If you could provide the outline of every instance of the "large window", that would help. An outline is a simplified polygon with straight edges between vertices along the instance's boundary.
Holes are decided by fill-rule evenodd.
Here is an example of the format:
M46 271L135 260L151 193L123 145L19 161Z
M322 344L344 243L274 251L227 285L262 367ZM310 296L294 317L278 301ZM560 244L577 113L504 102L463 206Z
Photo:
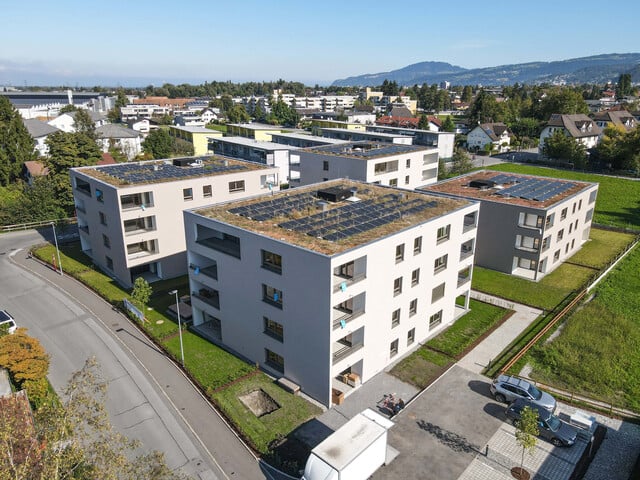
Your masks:
M262 260L262 268L264 268L279 274L283 273L282 272L282 257L279 255L265 250L261 250Z
M379 163L374 166L374 174L376 175L385 173L389 172L393 172L398 170L398 162L396 159L395 161L383 162Z
M396 296L402 293L402 277L401 277L394 279L394 283L393 290L394 296Z
M447 266L448 254L446 254L434 260L434 273L437 273L446 269Z
M397 309L392 312L392 319L391 323L392 329L400 324L400 316L401 310L399 309Z
M281 309L283 308L283 298L282 291L268 285L262 284L262 289L263 301Z
M440 299L444 297L445 291L445 283L443 283L432 289L432 303L433 303Z
M398 263L404 260L404 255L405 247L404 243L396 246L395 255L395 259L396 263Z
M398 353L398 345L399 343L398 339L396 339L390 343L390 356L391 358L395 357Z
M241 192L245 191L245 181L243 180L238 180L240 181L235 181L229 182L229 191L230 193L237 192Z
M446 225L448 226L440 227L437 231L437 243L440 243L445 241L449 239L450 237L450 225Z
M283 328L282 324L274 321L266 317L263 317L264 327L264 333L269 336L281 342L282 342L284 337Z
M411 280L411 285L412 287L417 285L419 284L420 276L420 270L419 268L412 271Z
M265 363L270 367L284 374L284 358L280 355L268 349L265 349Z
M416 237L414 240L414 244L413 251L414 255L421 253L422 247L422 237L420 236L421 237Z
M442 320L443 311L441 310L436 313L430 316L429 323L429 330L430 330L441 324Z

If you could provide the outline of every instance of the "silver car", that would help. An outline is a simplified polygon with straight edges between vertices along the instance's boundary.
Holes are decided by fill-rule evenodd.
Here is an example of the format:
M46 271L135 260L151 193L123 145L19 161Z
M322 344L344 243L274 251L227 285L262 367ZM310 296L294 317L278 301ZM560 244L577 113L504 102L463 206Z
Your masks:
M557 403L554 397L536 387L531 383L523 379L514 376L504 375L499 375L492 383L489 390L497 402L508 403L520 398L527 400L542 407L552 413L556 410Z

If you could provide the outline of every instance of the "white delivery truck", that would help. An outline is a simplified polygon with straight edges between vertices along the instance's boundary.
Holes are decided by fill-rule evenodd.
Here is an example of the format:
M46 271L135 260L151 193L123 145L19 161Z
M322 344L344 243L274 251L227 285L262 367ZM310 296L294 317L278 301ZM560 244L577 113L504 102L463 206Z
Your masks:
M385 464L387 452L387 431L394 423L368 408L350 420L313 449L307 461L302 480L366 480L381 466Z

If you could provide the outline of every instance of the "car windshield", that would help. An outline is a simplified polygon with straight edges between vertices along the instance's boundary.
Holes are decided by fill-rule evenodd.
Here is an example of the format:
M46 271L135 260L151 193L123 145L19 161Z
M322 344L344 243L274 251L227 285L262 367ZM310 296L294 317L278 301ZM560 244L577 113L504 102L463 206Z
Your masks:
M536 399L534 400L539 400L542 396L542 392L533 385L530 385L528 391L532 398Z
M547 421L550 430L555 432L559 430L561 426L561 421L557 416L553 415L551 415Z

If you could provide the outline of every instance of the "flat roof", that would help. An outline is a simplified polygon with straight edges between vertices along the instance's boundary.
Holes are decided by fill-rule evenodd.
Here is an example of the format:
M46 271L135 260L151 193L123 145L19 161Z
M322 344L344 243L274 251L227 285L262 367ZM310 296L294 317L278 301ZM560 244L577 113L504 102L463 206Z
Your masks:
M325 131L333 132L337 132L355 134L366 136L376 136L384 138L411 138L410 136L399 133L397 134L381 132L377 132L358 130L347 130L342 128L326 127L318 127L318 130Z
M335 139L307 134L295 133L271 133L272 137L276 137L297 139L306 140L320 143L329 144L341 144L346 142L343 140Z
M282 127L275 126L267 124L257 123L237 123L235 124L231 123L226 125L228 126L245 128L253 130L278 130L278 131L282 129Z
M230 136L225 137L215 137L211 139L211 141L241 145L269 151L282 150L296 150L300 148L298 147L282 144L266 141L261 141L246 137Z
M583 190L598 184L592 183L529 175L483 170L419 188L420 190L444 193L468 198L512 204L535 208L546 208Z
M470 204L468 200L439 196L343 179L339 179L282 191L247 199L194 209L193 212L237 227L327 255L332 255L388 236L459 209Z
M340 144L311 147L301 150L307 152L361 159L365 160L420 151L429 150L429 147L368 141L358 141L354 142L348 142Z
M172 125L171 128L172 128L193 133L206 133L214 135L221 135L222 132L204 127L198 126L184 126Z
M373 131L382 130L387 130L396 131L403 134L407 136L414 136L418 134L431 135L435 136L446 135L455 135L454 132L433 131L421 129L416 129L408 127L395 127L383 125L367 125L366 127L369 132Z
M203 156L199 157L187 157L148 161L123 163L101 166L80 167L73 170L115 186L162 183L204 176L214 176L261 169L274 168L269 166L246 161L217 156Z

